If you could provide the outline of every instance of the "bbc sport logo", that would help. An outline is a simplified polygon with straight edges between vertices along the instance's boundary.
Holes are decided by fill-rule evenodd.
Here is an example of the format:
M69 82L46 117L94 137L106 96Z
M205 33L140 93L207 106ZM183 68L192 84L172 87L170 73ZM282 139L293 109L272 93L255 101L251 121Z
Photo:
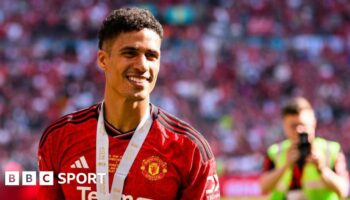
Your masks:
M39 185L50 186L54 185L54 175L53 171L41 171L38 173L35 171L24 171L21 173L18 171L5 171L5 186L15 186L22 185L26 186L33 185L37 185L39 182ZM105 173L77 173L79 174L71 173L59 173L57 177L58 181L56 182L59 184L69 184L73 182L80 184L89 184L94 183L95 185L98 180L102 185L105 181L106 175ZM37 178L40 180L37 182ZM39 176L36 175L39 174Z

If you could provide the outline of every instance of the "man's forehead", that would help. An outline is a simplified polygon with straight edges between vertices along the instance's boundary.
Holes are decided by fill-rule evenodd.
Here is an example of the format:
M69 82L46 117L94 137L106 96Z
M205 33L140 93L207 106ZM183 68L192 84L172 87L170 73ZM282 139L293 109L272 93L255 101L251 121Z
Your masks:
M315 116L313 111L311 110L303 110L298 114L294 114L286 115L284 118L285 121L290 122L300 121L301 122L310 123L308 122L313 123L315 120Z
M159 50L160 48L161 43L161 39L157 33L151 30L148 30L144 29L140 31L137 31L122 33L114 39L113 44L114 42L114 46L118 46L119 49L127 47L130 47L138 49L138 48L142 48L146 47L151 48L154 50Z
M161 41L161 39L159 35L154 31L150 29L146 28L145 28L138 31L134 31L122 32L118 34L115 38L116 39L125 39L136 38L140 39L151 40Z
M311 110L304 110L300 112L300 116L303 120L304 118L307 119L311 119L309 118L314 119L315 117L314 112Z

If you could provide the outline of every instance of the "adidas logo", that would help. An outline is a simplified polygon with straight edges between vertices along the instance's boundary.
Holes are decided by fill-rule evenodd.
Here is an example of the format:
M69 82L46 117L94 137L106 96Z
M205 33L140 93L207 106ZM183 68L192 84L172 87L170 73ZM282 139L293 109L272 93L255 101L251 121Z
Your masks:
M78 160L74 161L76 162L69 167L73 168L83 168L88 169L89 167L86 160L84 156L81 156Z

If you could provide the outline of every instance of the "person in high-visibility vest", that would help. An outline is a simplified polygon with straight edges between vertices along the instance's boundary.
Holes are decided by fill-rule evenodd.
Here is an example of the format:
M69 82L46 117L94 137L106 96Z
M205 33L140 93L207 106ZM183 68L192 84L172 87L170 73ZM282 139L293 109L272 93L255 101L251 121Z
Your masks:
M313 109L309 102L303 97L297 97L290 100L282 109L282 114L283 128L287 139L281 142L272 145L268 148L266 158L264 164L264 172L260 178L260 185L263 193L270 193L270 199L277 200L291 200L332 200L343 199L348 195L349 183L349 179L345 157L338 142L330 141L315 136L316 128L316 117Z

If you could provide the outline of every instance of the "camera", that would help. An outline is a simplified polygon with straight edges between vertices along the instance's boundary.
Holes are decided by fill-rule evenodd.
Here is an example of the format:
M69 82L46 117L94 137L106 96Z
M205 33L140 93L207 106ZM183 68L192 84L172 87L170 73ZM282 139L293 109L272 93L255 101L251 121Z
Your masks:
M299 133L299 138L298 147L300 158L299 156L298 164L301 168L305 163L306 158L311 152L311 145L309 141L308 140L308 134L304 132L303 133Z

